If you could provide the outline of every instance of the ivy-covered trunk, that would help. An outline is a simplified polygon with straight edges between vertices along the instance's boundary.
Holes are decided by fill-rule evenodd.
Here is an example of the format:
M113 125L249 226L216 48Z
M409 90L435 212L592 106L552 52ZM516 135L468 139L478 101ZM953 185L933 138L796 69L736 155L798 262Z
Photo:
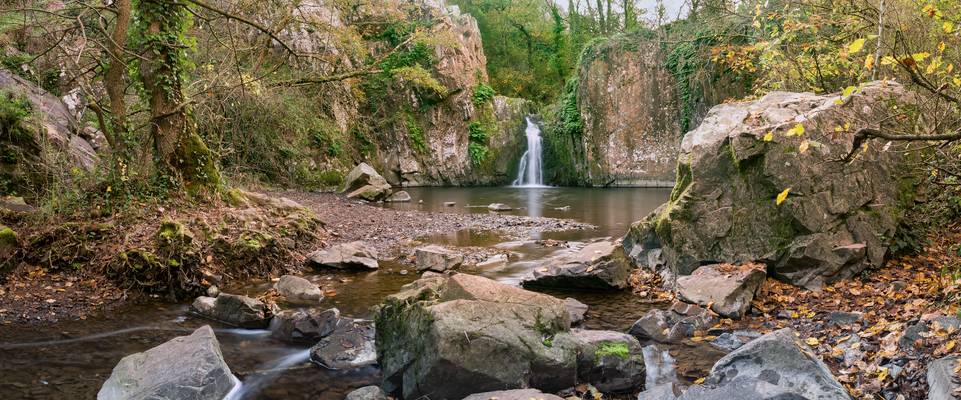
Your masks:
M214 156L197 132L197 126L192 116L189 104L183 93L183 83L188 61L186 55L191 43L185 34L190 22L186 3L178 0L139 0L138 5L138 32L142 41L142 56L139 73L151 112L151 134L154 146L154 156L158 174L184 186L191 194L220 185L220 177Z

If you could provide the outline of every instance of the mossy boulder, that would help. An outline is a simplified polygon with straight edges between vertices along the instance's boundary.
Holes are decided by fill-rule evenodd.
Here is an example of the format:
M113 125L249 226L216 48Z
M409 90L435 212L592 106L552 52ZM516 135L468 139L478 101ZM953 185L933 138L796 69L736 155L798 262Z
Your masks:
M0 225L0 259L8 260L12 257L14 253L19 247L19 241L18 236L14 230L4 225ZM2 276L6 269L13 266L0 266L0 276Z
M453 276L431 275L406 286L401 292L387 298L375 314L377 351L384 378L383 386L408 399L430 394L433 399L459 399L476 392L531 387L551 392L567 388L579 382L589 382L614 390L628 390L643 381L643 366L637 341L625 334L601 331L571 331L569 314L562 300L467 274L458 274ZM622 344L629 349L625 359L619 351L615 354L597 353L602 341Z
M892 121L885 128L909 127L918 119L913 95L895 82L875 82L866 85L850 96L776 92L755 101L720 105L712 109L698 128L685 135L679 160L677 183L668 203L632 226L622 245L634 263L660 269L667 274L688 275L703 264L763 262L769 275L797 285L813 288L854 275L869 266L881 266L906 206L901 193L913 180L900 146L879 140L856 141L854 133L879 121ZM904 115L903 121L886 118L893 114ZM787 197L781 203L776 198L787 189Z

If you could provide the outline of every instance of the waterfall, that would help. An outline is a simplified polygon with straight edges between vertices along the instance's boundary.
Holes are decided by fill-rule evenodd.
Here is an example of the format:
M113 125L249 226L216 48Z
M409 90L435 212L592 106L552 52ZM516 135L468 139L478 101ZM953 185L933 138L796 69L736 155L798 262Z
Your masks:
M525 131L527 142L527 149L520 159L517 178L513 182L512 186L533 187L543 186L542 153L542 141L540 128L530 117L526 117L526 127Z

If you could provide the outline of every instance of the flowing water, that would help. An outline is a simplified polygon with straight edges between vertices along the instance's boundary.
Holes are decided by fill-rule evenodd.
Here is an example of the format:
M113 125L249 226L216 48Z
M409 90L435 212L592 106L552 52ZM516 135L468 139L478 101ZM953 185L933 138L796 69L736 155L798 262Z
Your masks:
M513 181L513 186L530 187L539 187L543 186L542 145L542 141L540 127L529 117L525 117L526 125L525 131L527 142L527 149L520 159L517 178Z
M353 371L329 371L307 362L307 348L274 340L263 330L235 329L191 316L185 304L129 304L109 313L79 321L68 321L40 329L12 325L0 326L0 399L92 399L121 357L143 351L207 324L214 327L226 361L243 383L233 395L235 399L302 399L341 400L350 390L378 382L380 378L376 366ZM597 225L597 230L544 233L541 238L580 241L603 237L621 237L632 222L643 217L668 198L667 189L645 189L529 188L503 187L498 188L409 188L413 202L384 205L396 209L471 213L487 213L486 205L494 202L507 204L514 208L509 214L568 218ZM322 307L338 307L344 316L369 319L371 307L416 278L415 274L398 274L405 267L396 261L384 261L380 270L372 272L332 272L305 277L336 293L325 298ZM516 283L528 275L537 262L559 250L539 241L512 242L492 232L463 230L429 237L427 241L455 246L477 246L509 249L515 256L507 265L494 269L468 271L508 283ZM573 297L590 306L585 323L586 328L624 330L648 310L664 304L650 304L627 292L587 292L553 290L545 292L558 297ZM721 354L705 345L697 347L667 346L676 360L682 380L689 381L699 376L689 371L706 371ZM262 293L271 283L253 281L224 291L252 294ZM457 201L457 207L443 207L446 201Z

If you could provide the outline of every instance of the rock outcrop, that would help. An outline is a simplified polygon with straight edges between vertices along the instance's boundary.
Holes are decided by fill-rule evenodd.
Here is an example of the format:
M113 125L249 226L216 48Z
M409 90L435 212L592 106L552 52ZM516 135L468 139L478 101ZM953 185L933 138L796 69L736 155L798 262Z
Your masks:
M629 286L628 280L632 267L623 253L621 246L608 240L589 244L571 253L563 254L547 260L544 265L534 269L533 278L523 281L525 286L565 287L587 289L623 289Z
M89 142L81 136L73 115L59 98L8 70L0 68L0 101L4 105L0 110L0 134L0 188L6 191L17 191L42 184L41 179L48 179L47 173L54 174L53 169L60 168L66 175L74 167L90 172L99 161L99 157ZM64 163L58 166L54 161Z
M97 400L137 400L160 399L197 400L223 400L239 383L224 360L217 340L212 329L208 326L202 326L190 335L175 338L158 346L141 353L132 354L121 359L101 388L97 396Z
M629 336L616 332L570 330L569 314L563 301L549 296L498 283L488 279L461 273L452 276L432 275L405 286L403 291L387 298L376 313L378 359L384 378L384 387L397 392L407 399L429 394L433 399L459 399L471 394L493 390L533 388L551 392L570 387L579 381L614 390L629 390L643 383L643 360L638 342Z
M756 261L766 263L768 275L811 289L853 275L867 267L883 264L890 238L894 236L904 206L911 200L912 177L904 175L903 154L896 146L880 140L856 140L854 132L883 120L891 113L890 107L910 107L914 96L895 82L873 82L849 96L775 92L751 102L724 104L713 108L698 128L685 135L678 166L677 183L668 202L645 219L633 225L623 243L633 262L653 268L663 263L671 274L688 275L701 265L720 262L739 263ZM782 203L776 200L783 192L786 196Z

